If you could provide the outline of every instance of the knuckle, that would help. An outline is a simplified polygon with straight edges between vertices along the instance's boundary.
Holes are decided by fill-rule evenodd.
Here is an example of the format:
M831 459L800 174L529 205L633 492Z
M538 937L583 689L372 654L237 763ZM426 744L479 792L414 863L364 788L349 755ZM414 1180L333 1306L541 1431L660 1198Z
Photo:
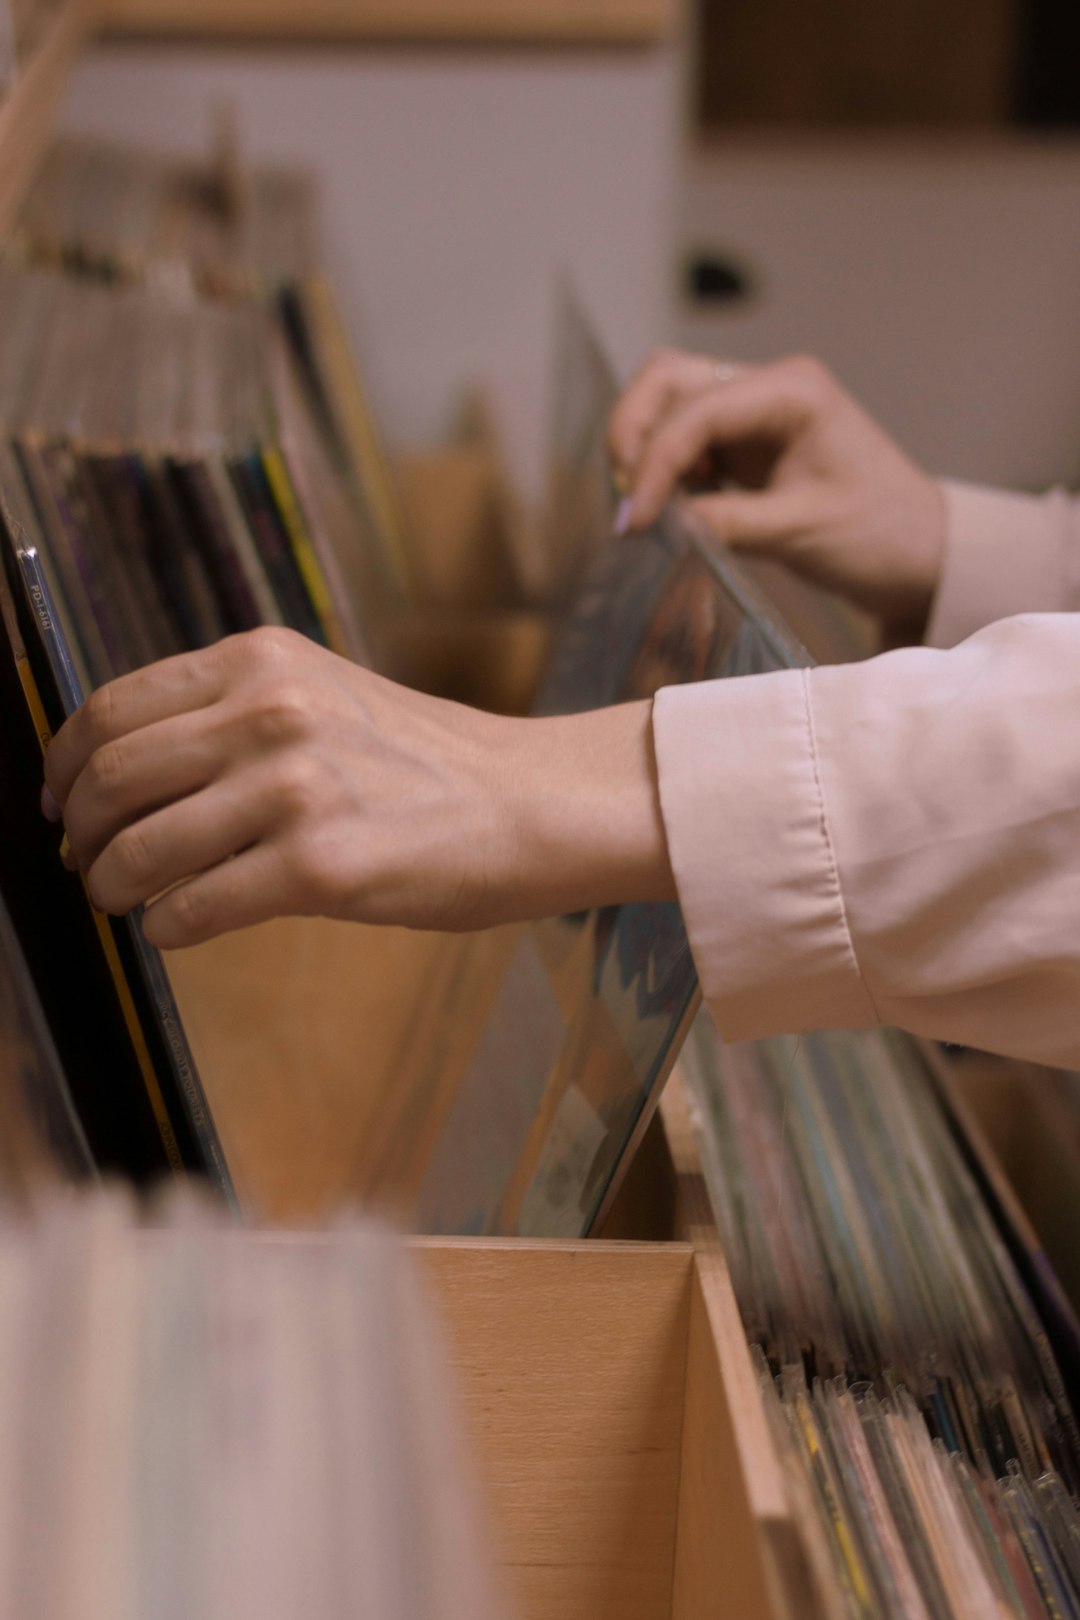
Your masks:
M681 362L684 357L682 351L670 345L658 345L649 351L644 369L648 371L667 371Z
M192 884L182 884L171 891L167 899L169 918L169 935L178 939L192 939L206 930L209 925L208 907L198 887Z
M252 720L257 736L265 745L278 746L298 741L306 735L311 722L309 703L299 685L285 678L274 682L259 691Z
M143 827L137 823L121 830L113 841L112 860L120 876L126 883L141 889L153 877L155 857L152 843Z
M309 757L299 752L294 752L281 762L276 773L276 795L279 806L288 820L308 820L321 802L320 783L321 772Z
M102 744L92 756L86 768L89 789L95 797L111 797L117 792L124 778L126 767L126 752L119 741L110 741Z
M296 633L281 626L266 625L256 628L232 639L236 644L236 653L245 666L252 666L262 669L276 669L288 657L294 655L299 638Z
M111 739L115 725L116 711L115 691L111 684L96 689L86 700L82 709L84 731L91 747L98 749Z
M832 375L828 369L817 357L807 354L798 354L791 357L784 363L790 380L800 391L807 400L815 402L825 397L834 385Z

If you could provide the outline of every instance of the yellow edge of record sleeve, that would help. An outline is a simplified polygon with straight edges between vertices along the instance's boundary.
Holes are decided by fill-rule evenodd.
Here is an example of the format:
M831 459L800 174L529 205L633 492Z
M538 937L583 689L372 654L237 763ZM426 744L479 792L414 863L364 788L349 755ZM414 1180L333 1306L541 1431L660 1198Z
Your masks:
M174 1132L137 1013L126 976L107 917L93 905L84 874L82 883L106 959L170 1167L180 1172L184 1167ZM29 662L24 650L16 649L15 660L22 687L44 755L53 738Z
M808 1405L804 1397L800 1396L796 1402L796 1414L811 1463L823 1494L827 1516L856 1599L862 1608L869 1605L871 1595L853 1539L841 1507L833 1491Z
M306 277L303 286L319 320L316 335L325 372L342 415L342 423L364 484L364 494L370 505L378 530L404 590L412 586L412 573L405 536L405 522L393 484L393 478L360 383L358 371L330 287L322 277Z
M348 648L329 589L296 497L286 465L280 449L268 446L260 453L273 496L287 531L292 551L314 609L323 626L332 651L348 657Z

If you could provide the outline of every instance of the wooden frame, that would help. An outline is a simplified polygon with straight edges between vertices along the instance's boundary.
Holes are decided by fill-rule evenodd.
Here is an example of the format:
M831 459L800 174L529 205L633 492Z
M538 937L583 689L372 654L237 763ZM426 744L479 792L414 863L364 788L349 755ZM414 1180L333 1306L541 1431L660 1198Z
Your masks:
M500 1560L517 1612L526 1620L710 1620L722 1595L724 1610L745 1620L796 1620L808 1583L797 1532L788 1512L781 1473L769 1440L746 1340L708 1207L682 1092L676 1076L641 1157L650 1174L625 1190L623 1222L652 1218L660 1218L650 1241L533 1242L525 1240L411 1239L410 1246L430 1280L440 1311ZM320 1246L332 1235L270 1232L262 1241Z
M654 43L672 35L678 23L682 0L310 0L306 5L294 0L63 0L0 107L0 239L9 232L31 178L51 136L56 108L80 48L91 35L100 32L167 38L278 39L292 42L329 40L628 46Z
M101 0L98 19L105 30L139 35L229 38L329 39L557 44L562 45L644 45L670 37L676 26L680 0L310 0L306 5L294 0Z

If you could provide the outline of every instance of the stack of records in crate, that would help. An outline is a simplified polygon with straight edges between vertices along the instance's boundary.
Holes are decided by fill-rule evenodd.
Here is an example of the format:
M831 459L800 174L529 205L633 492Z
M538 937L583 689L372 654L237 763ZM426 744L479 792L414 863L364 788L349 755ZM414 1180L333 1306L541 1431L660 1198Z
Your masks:
M143 286L177 301L220 301L260 305L276 326L337 481L343 484L362 546L349 587L369 604L399 605L409 590L408 544L400 501L332 289L320 271L315 188L307 171L245 164L226 120L224 137L208 159L180 158L86 136L68 137L55 143L26 202L9 255L24 264L55 269L108 284Z
M987 1616L1056 1617L1080 1615L1080 1433L1076 1420L1080 1342L1072 1314L1026 1232L996 1206L967 1144L958 1134L915 1044L895 1033L820 1034L724 1049L705 1023L698 1023L685 1060L709 1188L733 1283L815 1578L819 1612L847 1620L961 1620Z
M162 961L142 937L140 918L109 919L93 910L82 879L60 865L57 834L40 815L41 749L87 692L139 666L260 625L284 625L365 663L387 603L401 595L400 538L392 487L330 292L314 271L313 189L295 172L247 171L228 154L202 166L93 142L68 141L52 152L0 275L0 543L7 652L0 660L0 752L5 772L0 890L31 987L42 1009L89 1165L149 1181L165 1170L198 1170L229 1200L231 1180Z
M137 289L112 290L56 274L0 270L0 319L18 338L5 347L0 368L0 489L16 521L34 537L85 686L93 686L145 663L263 623L286 624L344 653L362 656L362 639L342 569L358 542L319 436L276 346L274 330L255 307L169 303Z
M7 651L0 661L0 752L5 770L0 888L52 1035L93 1164L146 1180L166 1170L199 1170L228 1198L232 1185L161 959L142 938L140 918L107 919L92 909L82 880L59 863L56 834L39 812L43 746L90 689L141 665L260 624L286 624L339 651L361 658L365 647L347 577L363 544L351 505L287 353L279 325L258 305L167 300L139 287L107 287L85 278L7 268L0 270L0 322L11 337L0 355L0 505Z

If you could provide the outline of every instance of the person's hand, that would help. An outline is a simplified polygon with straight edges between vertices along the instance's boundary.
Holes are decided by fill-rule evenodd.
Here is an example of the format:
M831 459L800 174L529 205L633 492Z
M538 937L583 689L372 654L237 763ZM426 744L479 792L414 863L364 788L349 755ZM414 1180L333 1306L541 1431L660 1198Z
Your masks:
M98 690L58 733L46 755L43 810L65 822L72 862L87 874L92 899L103 910L119 914L146 902L145 933L158 947L179 947L277 915L299 912L454 931L625 900L670 898L675 892L658 805L649 703L551 720L510 720L401 689L289 631L265 628L139 671Z
M939 486L898 448L819 362L800 356L761 366L730 366L677 350L654 354L621 396L609 424L609 453L627 491L621 523L623 530L647 527L683 485L712 487L689 497L715 539L731 547L775 557L814 582L845 595L857 605L891 621L914 621L926 615L940 572L945 530L944 496Z

